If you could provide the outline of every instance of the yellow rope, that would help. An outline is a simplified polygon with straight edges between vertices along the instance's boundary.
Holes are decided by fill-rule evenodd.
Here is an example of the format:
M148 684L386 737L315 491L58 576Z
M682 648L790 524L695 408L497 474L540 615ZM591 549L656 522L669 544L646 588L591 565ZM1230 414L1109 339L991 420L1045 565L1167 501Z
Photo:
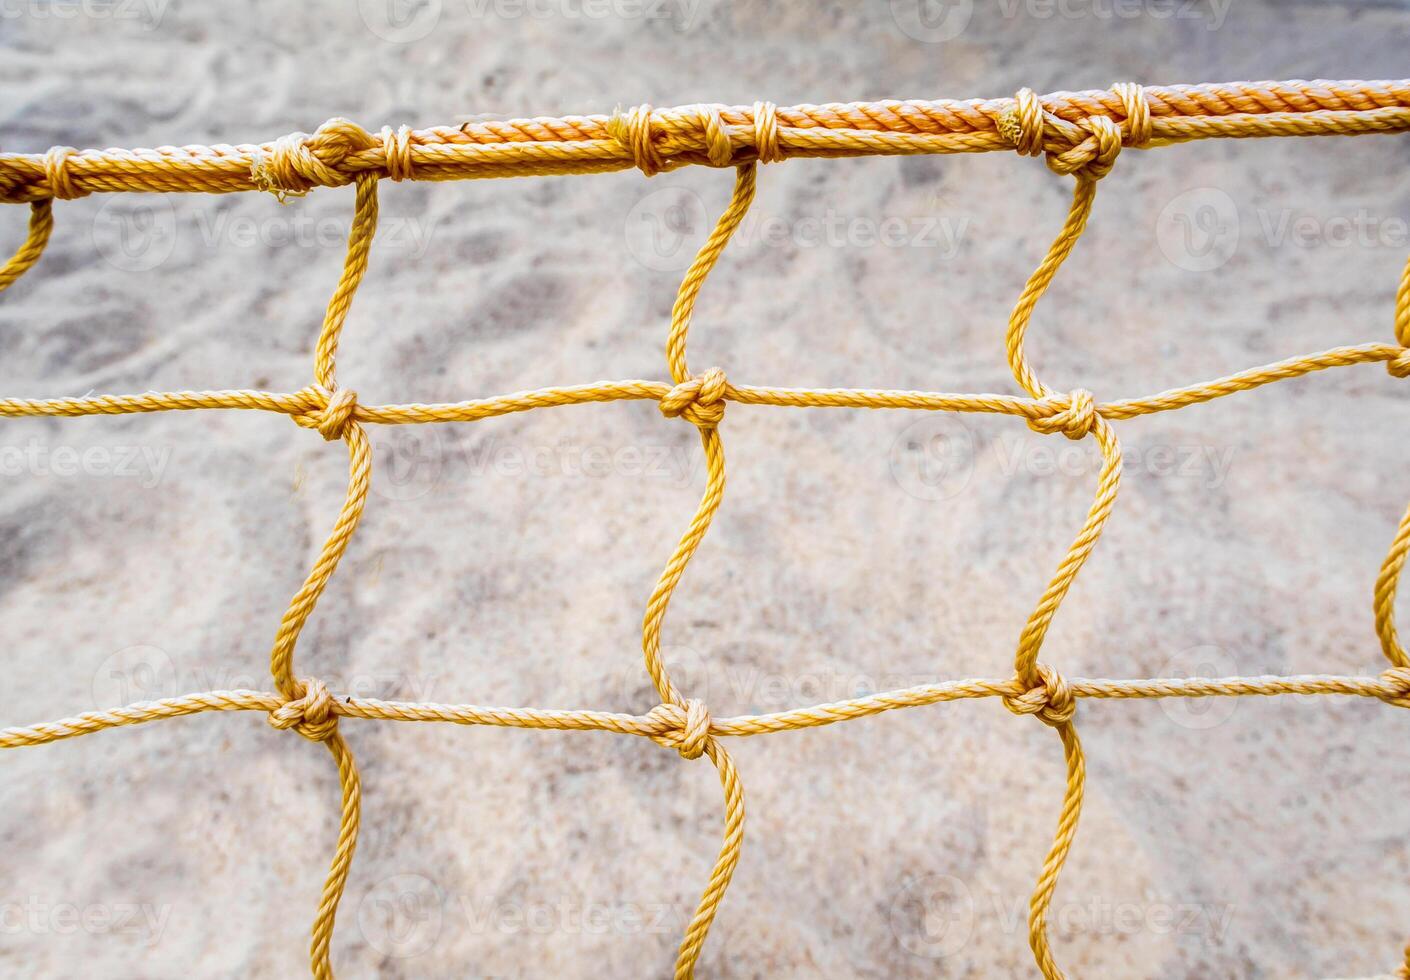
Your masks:
M1307 694L1371 697L1410 708L1410 656L1400 644L1394 617L1395 595L1410 548L1410 509L1398 527L1374 589L1374 624L1388 667L1379 677L1317 676L1070 680L1039 658L1046 632L1112 513L1121 477L1121 449L1112 422L1184 407L1334 367L1383 362L1394 377L1410 378L1410 263L1396 293L1393 344L1368 343L1301 356L1151 396L1102 402L1084 388L1060 393L1044 384L1025 356L1024 342L1035 308L1085 229L1100 181L1126 148L1144 148L1203 138L1387 133L1410 130L1410 80L1379 82L1269 82L1151 88L1121 83L1109 91L1039 95L1025 88L1012 99L735 107L700 105L658 111L644 105L616 115L487 122L417 131L385 127L377 137L342 119L261 145L82 151L60 146L40 155L0 154L0 201L32 204L27 240L0 270L1 292L37 263L53 231L52 201L108 191L267 191L283 198L319 187L354 184L356 197L346 259L315 346L312 384L292 393L239 390L0 400L0 417L113 415L174 410L241 409L275 412L348 447L349 478L344 507L276 631L269 661L276 692L216 691L92 712L51 722L0 730L0 749L36 745L122 726L210 711L263 710L271 724L327 745L338 769L342 798L338 837L312 930L310 964L315 977L330 978L333 926L357 842L361 795L357 765L338 725L343 717L575 731L605 731L646 737L690 760L707 756L718 771L726 807L721 850L677 954L675 978L692 978L707 934L741 856L744 822L743 783L720 739L822 726L902 708L991 696L1057 730L1068 779L1053 838L1030 901L1029 940L1038 969L1050 980L1063 977L1047 937L1047 913L1076 833L1083 802L1085 762L1075 722L1078 700ZM719 429L728 404L918 410L1006 414L1020 418L1036 432L1097 441L1103 461L1090 511L1017 639L1013 677L937 683L776 713L720 718L675 686L661 654L661 634L670 599L723 501L726 469ZM706 463L706 489L645 606L642 659L661 703L646 714L393 702L334 696L319 679L295 677L297 640L358 527L370 484L371 452L363 425L468 422L539 408L621 400L654 400L663 414L697 426ZM692 374L687 363L687 337L700 290L755 198L757 165L791 157L996 151L1044 156L1051 170L1075 177L1074 197L1064 224L1014 305L1005 340L1008 365L1025 395L757 386L731 383L719 367ZM377 229L379 179L441 180L553 173L594 173L636 166L648 175L694 164L737 169L732 199L683 278L664 347L669 380L604 381L439 404L364 405L336 380L336 349ZM1398 973L1410 979L1410 945Z

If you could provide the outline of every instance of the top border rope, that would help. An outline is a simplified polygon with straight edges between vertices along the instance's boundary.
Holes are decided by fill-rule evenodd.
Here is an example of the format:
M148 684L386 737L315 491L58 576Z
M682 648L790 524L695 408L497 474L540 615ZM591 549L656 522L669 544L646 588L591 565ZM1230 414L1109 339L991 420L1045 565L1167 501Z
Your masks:
M743 849L744 805L740 775L720 739L811 727L958 699L996 697L1014 714L1033 715L1058 733L1068 778L1054 836L1030 900L1029 940L1039 971L1050 980L1064 977L1050 949L1046 916L1072 844L1084 800L1085 759L1075 724L1078 700L1306 694L1358 696L1410 708L1410 655L1400 643L1394 614L1400 577L1410 551L1410 508L1404 514L1375 583L1374 628L1389 667L1378 677L1332 676L1118 679L1069 679L1038 658L1047 630L1112 513L1121 480L1121 451L1113 422L1211 400L1332 368L1382 362L1393 377L1410 378L1410 263L1395 294L1394 343L1371 343L1313 353L1142 398L1101 402L1087 389L1058 392L1041 381L1025 356L1024 341L1034 310L1086 228L1100 179L1111 170L1123 147L1147 147L1204 138L1384 133L1410 131L1410 81L1241 83L1145 89L1130 83L1102 92L1038 96L1026 88L1007 101L885 102L791 108L695 106L657 112L645 106L614 115L467 124L457 129L383 129L377 138L343 119L263 145L84 151L59 146L40 156L0 155L0 201L32 204L28 239L0 271L2 291L38 262L53 228L52 200L105 191L269 191L282 199L322 186L357 185L346 258L314 348L313 383L297 392L196 391L43 399L0 399L0 417L108 415L172 410L241 409L279 412L348 449L349 479L343 508L304 583L285 610L269 656L276 692L215 691L91 712L53 722L0 730L0 749L36 745L113 728L209 711L264 710L271 725L325 745L336 762L342 795L337 842L312 929L310 964L315 978L332 978L330 951L336 913L352 863L360 821L360 776L338 720L345 717L629 734L646 737L690 760L707 757L718 771L725 802L724 836L710 878L677 953L674 976L689 979ZM703 703L676 688L660 651L667 606L723 500L726 473L719 429L728 402L786 407L894 409L998 413L1022 419L1036 432L1097 441L1103 461L1089 513L1018 637L1012 677L944 682L770 714L715 719ZM662 414L697 426L706 462L705 493L649 598L641 632L644 664L661 702L645 714L373 701L333 695L320 680L293 671L296 642L358 527L368 493L373 454L362 425L469 422L537 408L632 399L655 400ZM1050 169L1076 178L1069 214L1010 314L1004 345L1011 372L1026 395L768 387L731 383L717 366L695 375L686 364L686 339L701 288L754 200L757 165L796 156L971 152L1006 148L1046 157ZM551 388L445 404L362 405L334 376L338 341L377 233L379 180L443 179L609 171L635 166L648 175L692 164L736 168L735 191L680 284L664 348L670 380L630 380ZM1396 975L1410 980L1409 946Z
M24 203L106 192L184 192L229 193L258 189L294 196L320 186L346 186L359 176L434 181L515 176L608 172L636 167L649 175L691 165L726 167L804 157L969 153L1019 149L1023 154L1045 154L1054 171L1073 174L1099 157L1103 122L1115 123L1125 146L1148 147L1211 138L1340 135L1399 132L1410 129L1410 81L1291 81L1145 87L1124 83L1107 90L1054 93L1040 97L1025 88L1014 99L885 101L777 107L765 101L747 107L701 104L656 110L645 104L617 114L468 122L458 127L382 129L377 136L344 119L331 119L312 134L297 133L259 144L80 150L59 146L43 154L0 154L0 203Z

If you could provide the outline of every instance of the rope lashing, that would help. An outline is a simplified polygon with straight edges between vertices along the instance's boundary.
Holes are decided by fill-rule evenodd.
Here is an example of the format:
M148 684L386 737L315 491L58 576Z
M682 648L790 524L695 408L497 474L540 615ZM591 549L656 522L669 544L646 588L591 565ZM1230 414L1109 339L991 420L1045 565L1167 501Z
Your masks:
M646 104L615 112L606 122L606 131L629 155L633 165L649 178L673 165L660 146L667 141L682 153L693 152L704 156L700 161L714 167L737 165L736 142L745 147L746 153L741 159L748 159L747 149L752 148L757 162L765 164L779 162L785 158L776 104L760 101L751 106L748 127L727 125L718 106L705 104L684 107L667 117Z
M340 168L350 153L380 146L380 142L354 123L342 118L334 118L325 123L313 134L294 133L276 140L268 152L256 155L250 171L255 187L273 194L281 200L293 196L302 196L312 189L321 186L336 187L351 183L354 177Z
M1078 122L1069 121L1046 111L1039 96L1032 89L1022 88L1015 95L1013 105L998 118L996 127L1021 155L1035 156L1044 153L1048 165L1054 172L1098 179L1109 173L1122 147L1144 147L1151 142L1153 128L1149 105L1142 87L1133 83L1120 83L1111 89L1122 104L1123 116L1119 121L1107 115L1090 115Z
M647 103L614 113L606 129L631 155L632 162L645 176L652 177L664 168L664 160L655 145L652 124L652 107Z
M734 153L731 137L715 105L698 105L698 123L702 131L706 149L707 159L712 166L719 167L729 166L732 162Z
M49 150L43 157L45 177L53 198L63 200L76 199L88 195L90 191L79 189L70 170L69 162L78 152L74 147L58 146Z
M752 108L754 145L757 153L758 163L769 164L782 161L785 157L780 138L777 106L773 102L762 101L754 103Z
M380 139L386 162L387 177L395 181L414 180L414 169L411 151L413 130L410 126L404 125L393 131L391 126L383 127L380 134Z

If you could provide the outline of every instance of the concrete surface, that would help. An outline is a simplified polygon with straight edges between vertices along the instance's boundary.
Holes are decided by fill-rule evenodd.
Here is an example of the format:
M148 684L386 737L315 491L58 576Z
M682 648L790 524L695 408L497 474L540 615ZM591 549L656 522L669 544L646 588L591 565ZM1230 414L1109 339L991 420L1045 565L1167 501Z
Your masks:
M0 145L13 149L260 140L345 115L367 126L687 103L975 96L1147 82L1403 76L1410 17L1402 3L1122 3L872 4L475 2L231 4L16 1L0 19ZM666 621L667 658L681 685L721 715L781 708L934 679L1006 675L1022 623L1081 520L1096 480L1095 449L1035 435L1012 419L732 407L723 426L731 478L726 502ZM378 432L377 496L298 653L299 670L361 694L492 704L647 710L653 702L638 650L642 606L704 483L695 434L643 402L548 411L463 426ZM1404 748L1410 716L1376 703L1291 698L1213 703L1084 703L1079 716L1091 768L1086 816L1054 906L1054 950L1072 976L1322 978L1389 971L1410 931L1409 775ZM4 423L0 491L0 720L13 725L189 690L268 685L267 648L343 494L344 454L274 415L198 414ZM365 783L364 830L332 953L348 977L664 976L716 852L723 810L713 769L628 737L347 722ZM1073 677L1382 670L1369 609L1373 579L1410 491L1405 384L1362 366L1120 426L1131 460L1111 528L1056 621L1043 657ZM1061 798L1061 751L1050 731L991 702L948 705L731 744L748 793L747 848L700 965L710 978L1030 976L1024 915ZM0 974L45 977L297 976L334 836L337 781L325 752L246 713L171 721L8 754L1 760ZM1124 156L1103 186L1092 228L1034 320L1030 354L1045 380L1111 397L1136 395L1339 344L1390 340L1393 291L1408 245L1410 143L1400 138L1213 143ZM1035 161L999 153L978 158L790 162L764 171L754 216L703 292L691 360L756 383L1011 391L1001 338L1008 307L1062 219L1069 185ZM339 376L369 401L446 400L600 378L665 377L662 343L678 273L729 192L727 175L706 171L383 187L383 231L343 339ZM269 197L92 198L61 204L51 252L0 304L0 376L5 396L307 385L320 312L338 273L352 193L342 189L279 205ZM4 210L0 246L19 242L24 212Z

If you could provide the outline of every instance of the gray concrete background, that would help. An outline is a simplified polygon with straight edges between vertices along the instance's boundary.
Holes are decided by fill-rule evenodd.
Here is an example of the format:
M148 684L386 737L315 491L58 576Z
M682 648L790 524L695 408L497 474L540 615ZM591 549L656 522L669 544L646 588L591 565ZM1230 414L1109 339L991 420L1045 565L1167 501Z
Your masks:
M0 18L0 145L11 149L261 140L345 114L367 127L655 105L981 96L1142 83L1403 76L1410 17L1400 3L1101 2L809 5L431 0L421 5L13 1ZM681 685L720 714L764 711L936 679L1006 675L1020 627L1083 516L1095 483L1096 453L1005 419L733 407L723 427L732 483L666 623L667 660ZM445 701L646 711L653 703L638 647L642 606L704 483L695 434L643 402L561 409L455 427L378 431L377 489L358 537L302 640L298 669L358 693ZM1389 971L1410 929L1405 715L1377 703L1290 698L1213 703L1083 703L1079 714L1090 766L1087 812L1054 905L1054 948L1073 976L1321 978ZM202 414L4 423L0 516L0 720L17 725L152 696L267 684L267 648L344 492L345 454L275 415ZM364 830L332 952L343 976L664 976L717 849L723 809L713 769L628 737L347 722L365 784ZM1369 606L1373 579L1409 492L1404 383L1362 366L1119 426L1131 459L1112 525L1055 623L1043 657L1071 676L1380 671ZM1032 974L1023 916L1061 800L1061 749L1047 728L988 701L917 709L834 727L730 743L748 794L747 848L700 965L713 977L988 977ZM337 784L327 753L246 713L166 722L7 754L1 766L0 972L10 976L299 976L335 827ZM1387 340L1410 208L1403 137L1214 143L1124 155L1102 189L1091 230L1035 317L1029 352L1045 380L1110 398L1141 394L1340 344ZM764 170L753 216L702 294L691 361L753 383L1011 391L1001 340L1011 302L1061 221L1070 185L1036 161L999 153L978 158L790 162ZM728 175L706 171L383 187L383 230L343 338L339 376L368 402L448 400L603 378L665 377L662 341L679 271L728 197ZM5 396L307 385L319 318L341 261L352 191L327 189L281 207L270 197L90 198L61 204L50 254L0 302L0 378ZM0 220L0 246L18 244L25 215L15 207Z

